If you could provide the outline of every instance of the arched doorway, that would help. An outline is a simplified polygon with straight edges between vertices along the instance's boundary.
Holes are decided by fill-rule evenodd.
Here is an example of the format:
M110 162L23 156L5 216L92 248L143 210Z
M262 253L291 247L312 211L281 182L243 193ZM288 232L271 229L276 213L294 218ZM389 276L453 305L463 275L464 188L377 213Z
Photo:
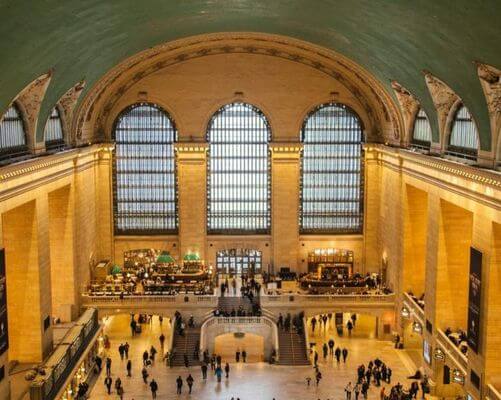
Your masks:
M255 249L249 249L236 248L232 249L227 249L216 252L216 269L219 274L239 275L242 274L257 274L261 273L262 267L262 252Z
M223 360L227 360L229 362L235 360L235 356L237 351L241 352L245 351L247 355L246 360L248 363L264 361L265 357L264 348L264 337L256 334L243 332L235 332L231 333L227 333L217 336L214 341L214 350L215 354L220 355Z

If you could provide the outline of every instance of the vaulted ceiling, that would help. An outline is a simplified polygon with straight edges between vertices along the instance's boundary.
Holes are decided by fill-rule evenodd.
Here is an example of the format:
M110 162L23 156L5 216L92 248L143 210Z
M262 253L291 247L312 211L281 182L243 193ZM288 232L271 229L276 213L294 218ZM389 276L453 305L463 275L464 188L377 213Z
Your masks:
M445 82L462 98L477 120L483 149L491 148L489 118L484 96L477 75L474 60L501 68L501 2L497 0L464 0L446 1L424 0L131 0L32 0L15 1L0 0L0 110L4 110L16 95L35 78L53 68L53 76L41 109L41 118L45 119L50 109L70 87L84 78L87 91L103 74L124 59L142 50L172 40L197 34L232 31L261 32L290 36L332 49L350 58L368 70L391 91L390 80L396 80L415 95L429 113L433 113L433 106L421 71L427 70Z

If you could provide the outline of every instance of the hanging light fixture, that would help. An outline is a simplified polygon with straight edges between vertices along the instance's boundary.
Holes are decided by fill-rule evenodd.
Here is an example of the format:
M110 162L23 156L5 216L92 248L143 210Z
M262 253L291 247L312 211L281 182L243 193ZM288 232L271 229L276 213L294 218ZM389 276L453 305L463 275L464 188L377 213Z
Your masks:
M409 318L410 316L410 312L408 308L404 306L403 306L401 310L401 316L404 318Z
M463 374L458 369L454 369L453 372L453 381L460 384L464 385L465 382L465 378Z
M445 355L443 351L439 348L437 347L434 352L434 358L437 360L443 360L445 359Z
M413 331L420 334L422 333L422 325L418 322L414 322L413 325Z

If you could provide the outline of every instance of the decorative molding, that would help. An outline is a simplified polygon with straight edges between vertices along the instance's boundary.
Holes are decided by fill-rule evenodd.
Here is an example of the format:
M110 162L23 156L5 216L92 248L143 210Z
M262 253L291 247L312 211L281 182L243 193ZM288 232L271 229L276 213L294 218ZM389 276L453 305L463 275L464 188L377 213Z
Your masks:
M175 156L179 162L188 163L197 163L205 162L209 148L208 143L186 142L178 142L174 144Z
M452 107L460 98L448 85L427 71L424 71L426 83L436 109L438 118L441 139L445 137L445 129L448 116Z
M497 138L497 133L501 124L501 70L487 64L477 63L477 71L480 81L486 100L491 120L492 137Z
M107 119L111 110L123 93L144 77L168 66L194 58L217 54L240 53L262 54L286 59L304 64L321 71L339 81L353 94L362 105L373 128L372 135L374 140L383 140L381 130L386 125L385 130L393 132L392 140L399 139L402 126L398 110L391 97L377 80L361 67L341 55L327 49L294 39L282 36L251 33L220 33L197 36L166 43L144 51L129 58L108 72L86 95L85 99L81 102L75 127L77 138L83 141L84 124L91 121L98 102L105 105L95 120L94 127L85 129L86 132L94 132L103 137ZM107 90L112 85L120 86L108 94ZM127 72L132 75L128 80L125 76ZM122 78L123 84L117 83ZM387 128L391 123L391 129ZM143 69L135 72L139 68Z
M388 147L383 145L375 144L368 144L363 146L369 157L377 157L374 153L384 153L406 158L414 163L442 172L472 181L474 183L486 185L501 191L501 173L477 168L464 164L459 164L448 160L417 153L404 149Z
M71 122L73 119L73 113L78 100L85 86L85 81L82 80L69 89L60 99L58 103L64 114L64 118L66 131L69 137L70 135L72 126ZM68 137L69 141L70 143L72 138Z
M277 142L273 142L269 144L269 147L272 153L284 153L299 154L302 152L303 148L303 144L301 143L297 143Z
M394 91L400 106L400 107L404 121L406 136L406 141L408 144L411 140L412 134L413 120L420 107L420 103L418 99L408 90L396 81L391 81L391 85Z
M29 84L25 89L23 89L14 101L20 105L22 109L25 122L26 122L26 132L28 136L28 140L30 147L35 147L36 141L37 122L38 120L40 108L53 73L50 71L47 73L42 75Z

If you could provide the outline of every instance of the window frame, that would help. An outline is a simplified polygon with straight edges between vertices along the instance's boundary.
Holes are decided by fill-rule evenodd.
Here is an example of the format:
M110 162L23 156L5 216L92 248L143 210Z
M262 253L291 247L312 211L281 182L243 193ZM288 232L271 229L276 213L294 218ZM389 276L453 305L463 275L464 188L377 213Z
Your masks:
M0 124L2 124L6 117L6 115L12 107L14 109L21 123L23 134L24 144L16 146L12 146L3 148L0 148L0 165L8 164L9 162L13 162L17 158L25 156L29 154L29 139L27 127L27 123L25 119L25 115L18 103L15 101L11 103L5 112L0 119Z
M175 121L167 110L163 107L156 103L144 101L131 104L122 110L115 118L112 130L112 139L115 144L112 154L112 162L113 216L114 236L143 236L166 235L174 235L179 233L179 200L177 160L175 150L175 143L177 143L179 138L179 133ZM119 228L117 219L118 215L117 188L117 179L116 136L117 128L121 118L126 115L134 109L142 106L147 106L152 107L164 113L165 117L169 120L173 130L173 139L172 143L173 151L173 162L174 168L173 172L174 178L174 223L175 227L171 229L127 229ZM143 144L166 144L164 143L146 142ZM170 214L168 218L173 218Z
M272 130L269 120L263 111L253 104L241 101L233 101L222 106L212 115L207 125L206 134L206 140L208 144L206 171L206 225L207 233L211 235L270 235L272 227L272 201L271 186L272 182L271 163L271 151L270 144L272 141ZM267 227L262 229L211 228L211 135L211 129L214 121L223 113L235 105L243 105L251 110L259 117L263 120L266 130L266 136L267 140L266 145L267 169L266 174L267 178L266 199L266 219ZM246 144L244 141L238 144ZM226 218L231 218L231 216L226 216Z
M459 102L454 109L450 124L448 135L447 144L446 154L452 156L469 160L476 161L478 156L480 140L479 135L478 127L474 118L469 109L465 106L463 102ZM470 121L473 125L477 143L477 147L476 149L468 147L453 145L451 143L453 135L454 128L457 121ZM458 120L458 115L464 108L469 115L469 119L464 119Z
M412 128L411 145L411 146L421 148L426 150L430 150L431 146L432 138L432 134L431 125L427 114L425 110L420 106L415 114ZM426 141L418 139L415 138L416 126L418 119L419 119L427 121L428 125L430 129L430 141ZM420 117L419 114L422 111L424 114L424 118Z
M365 151L363 147L365 140L364 130L365 130L363 121L355 110L348 105L337 102L329 102L317 105L313 109L309 111L303 121L300 135L303 146L303 151L301 155L300 170L300 188L299 211L299 233L302 235L358 235L363 234L365 223L364 207L365 203ZM305 164L304 148L305 144L306 127L311 117L324 108L330 106L341 107L354 116L358 120L361 138L360 143L360 154L359 191L359 200L358 198L360 223L358 227L353 229L349 228L344 229L338 228L306 228L303 226L304 212L304 176ZM340 145L347 142L339 142Z
M48 151L55 151L64 149L66 144L65 139L66 135L63 116L63 112L57 103L51 110L49 115L46 120L44 128L44 137L45 149ZM61 128L62 138L58 139L50 140L46 140L46 133L48 122L52 119L58 119ZM52 114L55 109L58 115L57 118L53 118Z

